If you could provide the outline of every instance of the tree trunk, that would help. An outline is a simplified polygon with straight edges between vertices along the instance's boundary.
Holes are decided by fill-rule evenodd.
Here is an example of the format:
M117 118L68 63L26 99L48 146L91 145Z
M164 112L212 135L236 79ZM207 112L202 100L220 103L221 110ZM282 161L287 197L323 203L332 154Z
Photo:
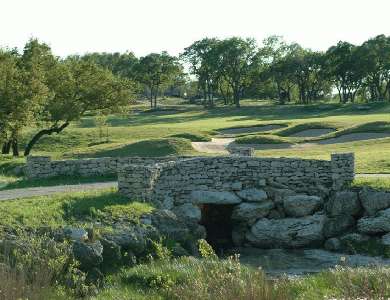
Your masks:
M64 130L69 124L69 122L66 122L59 127L53 127L48 129L44 129L40 131L36 134L33 137L29 142L26 147L24 152L24 156L28 156L30 153L33 147L39 140L42 136L46 135L50 135L54 133L58 133L57 134Z
M18 157L19 155L18 142L16 138L13 138L11 142L12 152L14 157Z
M10 141L6 141L3 143L2 150L2 154L9 154L11 149L11 143Z

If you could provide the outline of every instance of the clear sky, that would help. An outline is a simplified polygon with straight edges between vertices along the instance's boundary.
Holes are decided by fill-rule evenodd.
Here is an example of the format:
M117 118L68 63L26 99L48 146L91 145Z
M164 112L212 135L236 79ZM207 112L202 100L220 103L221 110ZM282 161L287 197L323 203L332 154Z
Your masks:
M357 44L378 34L390 35L390 0L205 0L0 0L0 46L21 47L31 37L36 37L50 45L55 54L63 56L70 54L99 51L114 52L122 52L129 50L140 56L164 50L175 56L194 41L206 37L228 37L232 36L253 37L259 41L272 34L283 35L287 41L295 41L306 47L316 50L325 50L331 45L342 39Z

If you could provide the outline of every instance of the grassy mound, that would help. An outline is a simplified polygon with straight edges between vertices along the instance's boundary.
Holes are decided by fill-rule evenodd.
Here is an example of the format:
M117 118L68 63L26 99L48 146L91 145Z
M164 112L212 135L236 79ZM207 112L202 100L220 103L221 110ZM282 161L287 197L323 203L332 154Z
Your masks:
M149 157L153 157L173 155L180 155L189 154L194 151L191 144L190 140L182 138L163 138L157 139L144 140L122 146L111 148L105 148L99 149L93 153L87 153L87 156L91 157L117 157L132 156Z
M270 135L249 135L251 136L246 136L237 138L235 141L238 144L276 144L289 143L289 141L285 139L278 136Z
M377 122L371 122L360 124L353 126L349 127L334 133L335 137L351 133L372 132L390 132L390 122L387 122L379 121Z
M190 133L180 133L178 134L172 135L169 137L178 138L182 138L187 139L193 142L207 142L211 141L211 138L209 136L200 134Z
M309 122L311 123L307 123L299 124L283 129L277 132L276 134L283 137L290 136L297 133L307 130L312 129L336 129L334 125L328 123L316 122Z

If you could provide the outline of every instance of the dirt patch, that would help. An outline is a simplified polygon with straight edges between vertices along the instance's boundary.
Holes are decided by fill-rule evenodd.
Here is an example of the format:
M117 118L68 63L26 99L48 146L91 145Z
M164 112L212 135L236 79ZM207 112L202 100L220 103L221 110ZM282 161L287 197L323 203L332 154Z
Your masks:
M317 137L336 131L333 129L319 128L317 129L311 129L303 130L294 134L290 135L292 137Z
M263 125L248 127L242 127L232 128L222 129L218 131L219 133L224 134L240 134L249 133L264 132L282 128L286 127L287 126L276 124L272 124L268 125Z
M353 133L342 135L338 137L317 141L316 144L323 144L323 145L327 144L331 144L342 143L358 141L376 139L385 138L390 137L390 133L370 132L362 132L360 133Z

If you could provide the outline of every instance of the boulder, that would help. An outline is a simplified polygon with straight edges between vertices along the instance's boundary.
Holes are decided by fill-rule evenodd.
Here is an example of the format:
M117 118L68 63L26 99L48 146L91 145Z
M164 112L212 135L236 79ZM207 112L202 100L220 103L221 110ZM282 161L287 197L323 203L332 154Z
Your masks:
M267 194L273 199L275 203L279 204L283 204L283 202L284 198L289 196L296 195L296 192L292 191L294 190L286 189L268 188L267 190Z
M63 230L63 234L64 234L66 238L73 240L77 240L82 241L88 240L88 232L82 228L66 228Z
M337 238L331 238L325 241L324 247L326 250L333 251L340 251L342 247L341 244L340 240Z
M73 245L73 252L75 259L80 262L80 267L84 270L89 270L100 265L103 261L103 248L102 244L98 241L91 243L85 243L80 241L76 241Z
M114 242L103 238L100 241L103 247L103 260L104 266L108 267L109 268L120 264L121 260L122 260L121 247Z
M324 215L317 214L317 215L300 218L275 219L271 220L267 219L262 219L256 222L251 228L250 233L246 235L247 239L254 245L261 248L275 248L279 247L286 248L292 248L321 245L324 239L323 229L326 218Z
M377 191L366 189L365 189L360 192L359 196L360 196L361 203L363 207L369 216L373 216L379 211L390 207L390 193L388 192L381 191Z
M359 232L367 234L371 234L384 233L390 232L390 208L378 212L376 216L372 217L364 217L359 220L358 219L357 227Z
M181 205L174 208L173 211L178 217L183 218L187 220L191 220L195 222L199 222L201 219L201 211L199 207L194 205L190 203L186 203L186 204Z
M348 191L337 192L333 197L332 196L329 200L325 205L325 209L328 215L333 217L343 215L357 216L361 213L362 209L360 202L358 198L358 194L356 192Z
M341 216L332 217L327 219L324 226L324 236L327 238L337 236L344 233L355 225L355 220L352 216L348 215L339 215Z
M382 256L384 253L384 248L382 244L381 245L381 240L376 237L374 237L357 233L351 233L340 237L340 241L342 246L342 251L353 254L358 253L363 253L368 254L372 256Z
M212 191L202 190L199 190L191 192L190 197L190 198L193 203L200 204L237 204L243 201L238 197L238 196L231 192L223 191Z
M155 210L151 215L152 226L154 226L158 231L160 235L171 239L179 242L183 241L188 238L188 237L191 232L186 224L183 219L178 217L176 214L169 210Z
M114 242L118 246L125 251L131 251L137 255L141 255L145 251L147 243L148 233L146 229L141 226L132 226L130 227L124 227L112 230L114 231L107 233L106 232L103 236L106 240Z
M267 200L268 196L266 192L264 190L260 190L255 188L250 188L252 189L245 189L238 192L237 193L238 196L245 201L254 202L261 202Z
M243 245L245 241L245 235L248 230L249 229L245 226L234 226L232 232L232 240L234 245L238 247Z
M265 201L267 202L259 203L242 203L236 206L233 210L232 215L232 219L237 221L244 222L252 223L256 220L260 218L262 218L268 215L270 211L270 210L274 208L274 203L271 201Z
M289 196L284 199L283 203L284 209L287 215L293 217L300 217L307 216L312 214L320 208L323 203L322 199L316 196L300 195L295 195L293 196Z
M389 247L390 247L390 233L386 234L381 237L381 241L384 246Z

